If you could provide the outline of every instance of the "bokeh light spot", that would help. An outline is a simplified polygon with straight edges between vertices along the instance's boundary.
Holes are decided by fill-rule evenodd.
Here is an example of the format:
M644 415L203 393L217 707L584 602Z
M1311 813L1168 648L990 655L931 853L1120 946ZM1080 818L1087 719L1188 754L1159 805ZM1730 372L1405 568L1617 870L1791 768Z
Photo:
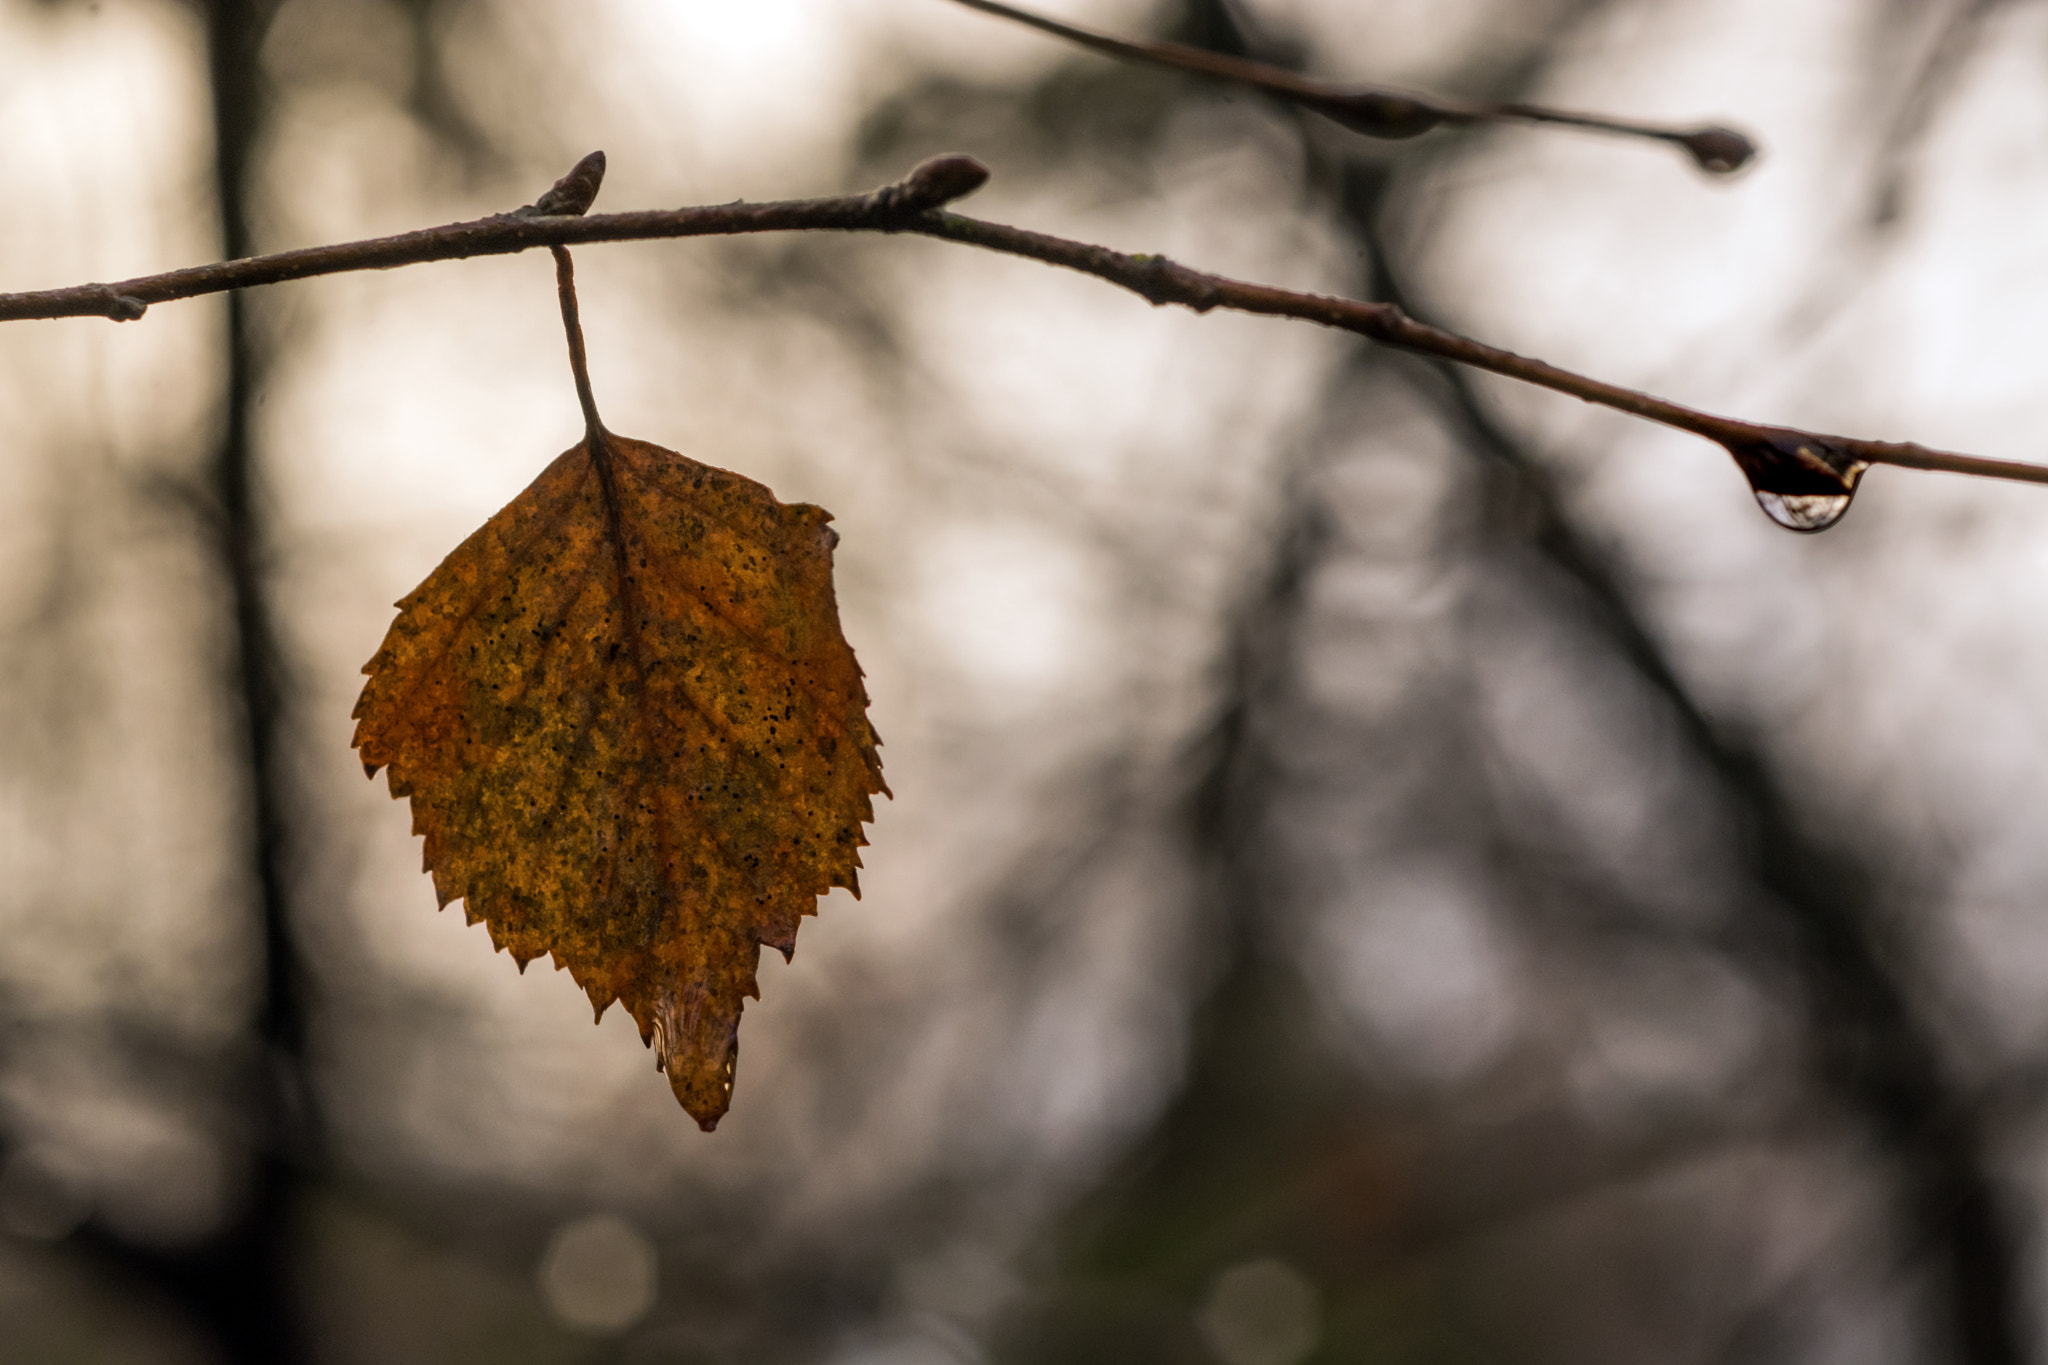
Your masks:
M656 1300L656 1251L646 1236L624 1220L612 1215L591 1215L563 1224L550 1240L539 1270L539 1283L549 1308L566 1325L586 1332L609 1334L623 1331L644 1317Z
M1318 1291L1297 1271L1278 1259L1264 1258L1236 1265L1218 1276L1196 1321L1204 1339L1224 1365L1295 1365L1314 1349L1320 1337L1320 1305Z

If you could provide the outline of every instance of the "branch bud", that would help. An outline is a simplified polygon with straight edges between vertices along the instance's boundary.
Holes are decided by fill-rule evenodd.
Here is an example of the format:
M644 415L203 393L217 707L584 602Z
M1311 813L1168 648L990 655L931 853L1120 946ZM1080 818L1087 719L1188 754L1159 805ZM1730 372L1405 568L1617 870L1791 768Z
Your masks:
M517 211L520 216L583 216L596 198L606 170L606 156L601 150L592 152L583 158L533 204Z
M940 208L979 189L990 177L989 168L973 158L962 154L949 154L931 158L917 165L900 181L877 190L870 198L875 208L892 213L919 214Z
M119 293L110 286L102 286L104 293L105 317L117 322L135 321L144 316L148 305L141 299Z

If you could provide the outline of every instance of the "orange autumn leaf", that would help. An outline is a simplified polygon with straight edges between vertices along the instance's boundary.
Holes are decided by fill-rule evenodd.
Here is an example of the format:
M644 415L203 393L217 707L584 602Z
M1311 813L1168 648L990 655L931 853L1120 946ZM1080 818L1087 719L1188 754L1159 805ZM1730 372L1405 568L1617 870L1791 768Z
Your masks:
M834 885L854 890L872 793L885 792L860 669L840 630L831 579L832 532L822 508L783 504L752 480L593 426L593 436L564 454L402 600L355 709L359 753L369 773L386 766L392 795L408 797L441 905L457 899L521 965L548 954L587 992L599 1015L616 999L632 1014L683 1107L708 1131L729 1106L743 997L754 996L760 944L792 953L799 920Z

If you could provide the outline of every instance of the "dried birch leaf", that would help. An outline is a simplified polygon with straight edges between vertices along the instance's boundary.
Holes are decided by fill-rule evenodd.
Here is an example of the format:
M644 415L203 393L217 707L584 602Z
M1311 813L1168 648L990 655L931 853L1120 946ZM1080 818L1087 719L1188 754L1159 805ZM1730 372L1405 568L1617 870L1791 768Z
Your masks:
M356 707L356 743L367 772L386 766L393 797L408 796L440 903L457 899L521 965L547 953L587 992L599 1015L616 999L632 1014L683 1107L708 1131L729 1106L742 998L754 995L760 944L791 954L799 921L833 885L854 890L872 793L885 791L860 670L837 622L827 512L783 503L754 481L598 428L471 536L402 602Z

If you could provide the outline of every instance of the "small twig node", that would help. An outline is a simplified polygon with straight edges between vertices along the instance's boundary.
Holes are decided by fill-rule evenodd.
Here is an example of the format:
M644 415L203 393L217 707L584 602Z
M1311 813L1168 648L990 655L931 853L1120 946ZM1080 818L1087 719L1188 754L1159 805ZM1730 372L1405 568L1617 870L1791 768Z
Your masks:
M112 285L98 286L102 292L104 316L116 322L138 321L146 312L147 304L141 299L118 292Z

